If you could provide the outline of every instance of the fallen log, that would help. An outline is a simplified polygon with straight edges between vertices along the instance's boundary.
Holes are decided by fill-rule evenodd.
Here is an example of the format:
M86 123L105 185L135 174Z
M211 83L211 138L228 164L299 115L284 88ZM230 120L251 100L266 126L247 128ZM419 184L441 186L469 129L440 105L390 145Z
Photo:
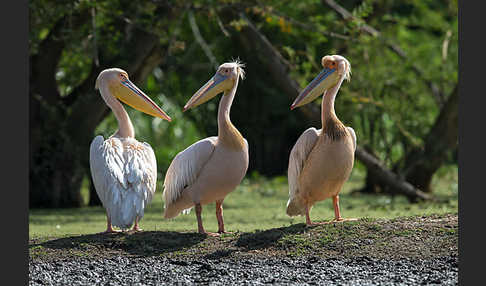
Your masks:
M400 193L405 195L409 197L419 198L425 200L433 200L432 196L416 188L411 184L403 179L399 176L386 168L381 161L367 152L361 147L358 145L355 154L356 158L365 165L369 174L367 175L373 177L374 181L382 187L389 188L390 192L395 193Z

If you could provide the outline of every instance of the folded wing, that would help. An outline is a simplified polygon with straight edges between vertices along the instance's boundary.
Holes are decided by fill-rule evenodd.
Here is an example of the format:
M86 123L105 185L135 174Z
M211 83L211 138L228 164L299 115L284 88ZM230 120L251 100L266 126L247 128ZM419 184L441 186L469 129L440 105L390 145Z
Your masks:
M312 127L303 132L303 133L299 138L294 146L291 151L289 159L288 172L289 194L289 199L287 205L287 214L291 216L302 214L303 208L298 199L298 181L300 174L307 159L309 154L315 145L317 141L318 137L321 132L321 129L317 130L316 128Z
M165 175L163 196L165 203L165 208L166 210L180 198L184 189L194 184L204 166L209 160L215 148L217 140L217 137L210 137L198 141L176 155L176 156L171 163ZM191 209L187 209L188 212Z

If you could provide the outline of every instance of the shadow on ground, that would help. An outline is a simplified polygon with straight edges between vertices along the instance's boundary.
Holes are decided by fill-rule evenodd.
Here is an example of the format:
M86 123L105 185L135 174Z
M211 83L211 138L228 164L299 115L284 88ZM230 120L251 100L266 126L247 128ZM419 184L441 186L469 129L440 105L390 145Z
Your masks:
M41 246L48 249L67 250L72 249L87 252L93 252L111 250L122 250L136 256L154 256L169 252L173 252L191 247L206 239L206 236L196 233L165 232L163 231L142 231L144 232L131 233L97 234L84 235L73 237L68 237L51 240L43 243L31 244L28 248L35 248Z
M299 234L304 232L309 229L304 223L300 223L285 227L275 228L263 231L257 231L254 233L243 233L238 239L235 246L246 248L244 249L251 250L262 249L274 246L277 241L285 235L292 234Z

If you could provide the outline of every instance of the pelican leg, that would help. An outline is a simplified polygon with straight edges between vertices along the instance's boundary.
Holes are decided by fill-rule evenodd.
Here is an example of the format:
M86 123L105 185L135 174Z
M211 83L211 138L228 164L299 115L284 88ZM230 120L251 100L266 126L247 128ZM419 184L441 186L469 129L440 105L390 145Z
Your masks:
M134 227L133 225L132 231L139 232L137 231L142 231L142 230L139 226L138 221L139 223L139 217L137 216L135 220Z
M333 203L335 215L335 219L332 221L330 222L338 222L353 221L357 221L357 219L355 218L349 218L345 219L341 217L339 203L339 195L335 195L337 196L333 196Z
M111 219L108 214L108 213L106 214L107 218L107 229L103 232L99 233L101 234L114 233L120 232L118 230L114 230L111 223Z
M219 201L216 201L216 215L218 222L218 233L232 233L230 232L226 232L224 229L223 212L223 208L222 206L223 200Z
M195 211L197 219L198 225L198 232L201 234L205 234L213 236L217 236L220 234L214 233L206 232L203 226L202 221L202 217L201 215L202 211L202 207L200 203L197 203L195 206Z
M202 207L198 202L195 206L195 211L197 219L198 227L198 232L202 234L206 233L203 227L201 214L202 210Z
M224 233L224 227L223 214L222 201L216 201L216 215L218 223L218 233Z
M306 224L307 226L311 226L316 225L311 221L310 217L310 213L309 215L310 209L308 205L307 204L305 211L306 220Z
M339 199L339 195L335 195L334 197L333 195L333 203L335 215L335 221L342 221L343 219L340 214Z

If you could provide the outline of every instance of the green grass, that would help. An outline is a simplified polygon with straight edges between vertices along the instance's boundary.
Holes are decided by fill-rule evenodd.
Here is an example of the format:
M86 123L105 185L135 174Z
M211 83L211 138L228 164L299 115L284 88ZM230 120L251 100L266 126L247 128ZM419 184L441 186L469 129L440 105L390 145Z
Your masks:
M305 221L303 217L289 217L284 213L288 197L287 177L279 177L268 179L249 174L239 187L226 198L224 204L224 216L226 230L231 231L249 232L287 226ZM408 216L453 213L457 213L458 208L457 185L457 167L449 167L439 171L434 181L435 195L444 201L440 203L424 202L410 205L404 196L373 195L353 194L352 190L362 187L363 176L354 171L349 181L345 184L340 196L340 204L343 217L350 218L391 218ZM77 209L31 209L29 216L29 239L36 238L59 237L97 233L105 230L106 220L104 209L100 207L84 207ZM159 187L152 202L147 208L139 226L146 231L165 231L194 232L197 228L194 210L188 215L182 215L170 220L163 219L163 212L162 191ZM311 212L311 219L316 221L331 220L334 216L331 199L316 203ZM217 225L214 203L203 206L203 222L207 231L217 231Z

